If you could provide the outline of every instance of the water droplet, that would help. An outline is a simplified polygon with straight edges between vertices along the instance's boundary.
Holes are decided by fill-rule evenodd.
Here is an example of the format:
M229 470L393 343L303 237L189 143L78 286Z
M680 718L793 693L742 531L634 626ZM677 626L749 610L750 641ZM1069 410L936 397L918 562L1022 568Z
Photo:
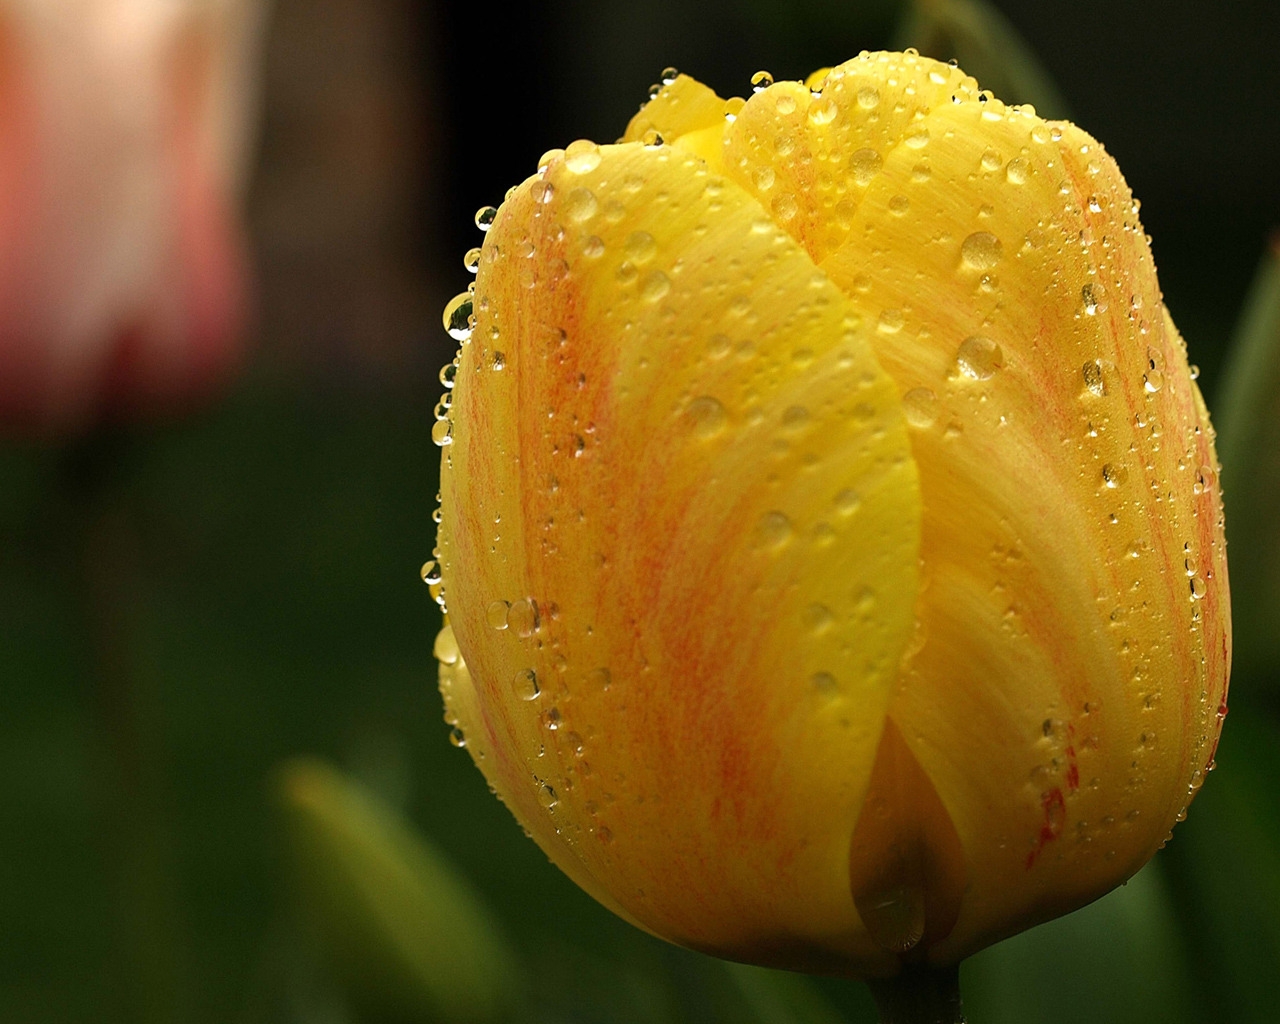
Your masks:
M776 180L776 173L772 167L766 165L757 169L754 176L756 187L758 191L767 191L772 188Z
M1108 308L1105 287L1099 282L1091 282L1084 285L1081 292L1085 313L1091 316L1106 312Z
M890 212L897 216L903 216L909 211L910 203L909 199L904 195L899 194L891 198L888 205Z
M466 252L463 259L463 263L464 267L468 272L473 274L477 273L482 254L482 250L478 247L473 247Z
M664 146L664 140L661 134L655 129L649 129L642 134L642 144L647 148L658 148Z
M909 148L918 150L927 146L930 140L930 134L927 128L919 126L907 132L903 139L904 144Z
M441 568L438 562L434 560L428 560L421 565L420 573L422 581L429 586L437 584L441 581Z
M599 206L595 196L590 190L584 187L578 187L571 190L566 196L563 206L566 217L573 223L583 223L594 217L598 211Z
M863 109L869 110L874 108L880 103L880 95L877 89L868 86L860 89L857 94L857 101L859 106Z
M1189 582L1190 598L1194 602L1202 599L1206 596L1207 590L1207 585L1204 579L1197 575L1191 577Z
M925 928L925 892L922 887L910 884L902 884L886 890L855 897L855 903L859 914L872 938L881 948L894 953L904 953L914 948L923 937Z
M670 280L666 274L660 270L652 270L646 274L640 289L641 296L646 302L654 303L658 302L670 292L671 284Z
M608 668L599 668L594 670L587 675L587 682L589 686L601 691L608 690L612 682L611 673Z
M1003 163L1003 157L995 150L990 148L985 150L981 158L981 166L984 171L993 172L999 169Z
M434 643L433 652L437 660L445 665L454 665L459 661L460 653L453 630L450 625L445 625L437 635Z
M510 605L505 600L495 600L489 604L486 610L486 620L489 626L496 630L505 630L509 627L508 616Z
M519 699L526 701L536 700L540 695L541 691L535 671L531 669L523 669L516 673L512 681L512 690Z
M598 167L602 158L600 147L593 142L584 139L573 142L564 150L564 162L566 170L577 175L589 173Z
M653 259L657 251L656 241L650 233L642 231L638 231L630 234L625 243L624 250L626 257L637 265L643 265Z
M1006 178L1011 184L1018 185L1024 184L1027 179L1029 172L1029 166L1026 160L1019 158L1011 159L1006 167Z
M506 362L505 353L498 351L494 351L491 358L491 368L495 371L501 371L505 368Z
M877 330L884 334L896 334L904 327L905 319L902 310L894 308L882 310L877 323Z
M1151 366L1144 375L1144 388L1149 393L1155 393L1161 390L1164 380L1162 372L1158 369Z
M967 338L960 344L957 356L957 364L962 374L972 379L979 380L989 380L1003 364L1003 354L999 345L990 338L978 334Z
M855 183L865 188L883 167L883 158L876 150L869 148L861 148L853 153L850 159L850 167Z
M787 222L795 218L800 209L793 193L782 193L775 197L771 205L776 218L783 222Z
M776 549L786 544L792 535L792 525L790 519L783 513L777 510L764 513L757 525L757 536L758 546L768 549Z
M939 406L936 394L930 388L918 387L907 391L902 397L903 411L908 424L916 429L927 429L935 423L939 414Z
M584 257L594 260L600 258L605 253L605 246L602 240L598 236L592 235L585 239L583 243L582 250Z
M508 623L511 629L521 638L527 638L539 629L540 622L539 611L536 602L531 599L520 599L511 605L508 615Z
M458 294L446 304L442 317L443 324L448 334L457 341L464 343L470 341L475 325L473 307L473 299L469 291Z
M814 672L810 677L810 684L817 692L829 695L833 695L837 692L838 684L836 678L831 673L824 671Z
M808 112L809 121L815 125L826 125L834 121L838 115L839 109L834 99L827 97L816 99L811 105Z
M806 628L817 636L825 632L833 625L834 617L830 609L826 605L815 603L808 606L803 613L803 622Z
M433 426L431 435L433 441L437 446L444 447L452 444L453 439L452 432L452 421L448 418L435 421Z
M452 745L458 748L465 748L467 744L463 730L455 726L450 730L449 739Z
M498 212L496 208L492 206L485 206L476 211L474 220L477 228L483 232L487 232L494 221Z
M700 438L709 438L719 434L726 424L727 414L722 403L712 396L699 396L691 401L685 411L693 433Z
M1097 360L1091 360L1083 365L1082 373L1086 389L1098 398L1106 395L1106 386L1101 363Z
M846 488L838 493L835 497L834 502L836 509L841 515L848 516L853 514L861 507L861 498L858 492L851 488Z
M1123 485L1128 480L1128 469L1121 464L1105 463L1102 468L1101 475L1106 488L1115 489Z
M755 73L751 76L751 84L753 93L758 93L763 91L774 83L773 76L767 71L762 70Z
M670 85L675 82L679 75L678 70L674 67L669 66L664 68L660 75L660 82L664 85Z
M971 268L984 271L993 268L1002 259L1002 242L994 235L985 231L972 233L966 237L962 244L961 254L963 262Z
M559 799L555 789L550 784L544 783L539 786L539 801L542 807L549 812L554 810L558 805Z

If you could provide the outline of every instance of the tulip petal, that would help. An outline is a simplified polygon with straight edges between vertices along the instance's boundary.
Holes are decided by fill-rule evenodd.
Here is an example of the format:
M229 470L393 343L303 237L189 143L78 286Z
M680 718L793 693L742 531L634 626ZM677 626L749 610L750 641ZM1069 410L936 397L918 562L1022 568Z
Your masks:
M448 711L487 778L554 861L602 902L653 932L692 947L762 963L848 971L853 963L894 966L860 925L849 886L848 844L865 793L900 659L913 633L921 508L916 471L896 389L872 355L869 324L747 193L677 147L630 144L593 149L577 143L511 194L485 239L474 300L475 329L461 350L452 407L436 436L443 441L441 553L450 623L437 645Z
M724 130L724 166L811 255L876 330L875 352L902 392L925 503L920 643L902 675L892 711L904 741L932 782L963 841L969 884L955 931L928 954L948 962L1013 931L1086 902L1139 869L1184 810L1217 744L1229 666L1229 603L1212 431L1186 364L1185 348L1163 305L1136 204L1113 162L1083 130L1002 105L955 68L909 54L867 54L830 72L816 97L796 83L779 83L753 97Z

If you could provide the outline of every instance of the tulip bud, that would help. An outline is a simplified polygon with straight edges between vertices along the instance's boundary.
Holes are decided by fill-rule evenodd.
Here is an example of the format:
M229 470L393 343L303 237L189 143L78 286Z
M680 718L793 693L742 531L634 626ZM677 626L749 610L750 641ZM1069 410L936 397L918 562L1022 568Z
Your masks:
M186 0L160 4L138 0L1 0L0 22L0 424L42 431L68 431L102 416L131 415L180 406L216 386L237 361L245 306L243 245L234 209L242 176L261 6L258 0Z
M1224 713L1231 633L1213 430L1160 291L1136 204L1110 156L1081 129L1002 104L956 68L910 54L865 54L810 81L767 83L744 104L672 75L615 147L575 141L490 213L475 288L445 311L461 344L434 437L443 446L439 559L448 620L436 644L448 717L493 787L556 864L604 904L650 932L695 949L760 964L869 977L894 975L906 962L951 963L1011 933L1089 902L1131 876L1164 841L1210 767Z

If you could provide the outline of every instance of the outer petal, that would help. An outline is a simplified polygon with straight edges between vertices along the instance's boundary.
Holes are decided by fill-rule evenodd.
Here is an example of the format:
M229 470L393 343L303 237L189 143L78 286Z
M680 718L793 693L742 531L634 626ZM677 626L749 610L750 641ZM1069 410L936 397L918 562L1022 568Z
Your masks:
M862 320L807 256L743 191L679 150L628 144L599 150L580 142L512 194L485 241L476 290L474 336L461 352L443 467L441 551L451 626L440 638L446 700L483 772L549 855L590 893L655 933L690 946L759 962L842 969L887 961L860 926L849 885L848 851L902 651L913 629L920 508L915 471L895 388L875 363Z
M955 69L913 55L867 54L830 72L816 98L795 83L781 83L753 97L723 134L724 165L809 252L867 318L878 324L875 351L904 394L925 504L920 647L903 673L891 714L962 836L969 884L954 932L930 949L931 958L951 961L1013 931L1085 903L1131 875L1162 842L1210 763L1223 714L1229 665L1229 601L1211 429L1162 299L1135 202L1112 160L1082 130L1006 107Z

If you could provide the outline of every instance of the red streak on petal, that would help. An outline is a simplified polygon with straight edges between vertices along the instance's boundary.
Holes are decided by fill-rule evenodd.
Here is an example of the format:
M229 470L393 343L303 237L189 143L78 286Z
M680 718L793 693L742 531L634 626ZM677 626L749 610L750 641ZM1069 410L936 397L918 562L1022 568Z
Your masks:
M1031 869L1039 855L1048 843L1058 838L1065 823L1066 812L1064 795L1060 789L1056 788L1043 794L1042 803L1044 820L1039 833L1036 847L1029 853L1026 863L1027 870Z

